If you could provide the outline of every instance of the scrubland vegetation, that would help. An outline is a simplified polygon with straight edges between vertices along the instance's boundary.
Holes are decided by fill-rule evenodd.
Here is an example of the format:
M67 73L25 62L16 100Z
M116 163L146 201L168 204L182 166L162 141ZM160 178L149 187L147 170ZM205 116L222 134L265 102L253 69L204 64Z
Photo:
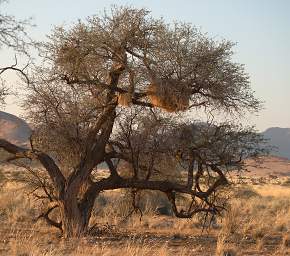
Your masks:
M188 219L178 219L170 214L170 205L162 195L156 192L143 192L143 197L147 198L142 206L143 216L138 212L132 213L130 195L124 191L107 192L102 194L96 202L91 222L97 224L86 237L77 239L62 239L59 231L49 226L42 219L36 220L42 207L31 195L28 189L23 189L24 183L12 181L7 178L12 169L11 165L8 172L1 167L1 185L0 201L1 235L0 254L6 255L130 255L230 255L288 255L290 251L290 188L287 178L282 179L280 185L266 184L250 185L244 184L236 185L234 189L231 188L232 197L229 202L228 210L224 214L204 223L203 215Z

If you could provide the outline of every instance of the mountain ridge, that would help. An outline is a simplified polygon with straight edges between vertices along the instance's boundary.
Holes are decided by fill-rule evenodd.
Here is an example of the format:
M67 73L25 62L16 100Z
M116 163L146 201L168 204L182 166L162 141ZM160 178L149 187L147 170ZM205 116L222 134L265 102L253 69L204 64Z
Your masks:
M270 153L272 154L270 155L286 158L290 161L290 128L272 127L266 129L262 134L268 141L269 139L268 143L269 145L274 146L274 148Z

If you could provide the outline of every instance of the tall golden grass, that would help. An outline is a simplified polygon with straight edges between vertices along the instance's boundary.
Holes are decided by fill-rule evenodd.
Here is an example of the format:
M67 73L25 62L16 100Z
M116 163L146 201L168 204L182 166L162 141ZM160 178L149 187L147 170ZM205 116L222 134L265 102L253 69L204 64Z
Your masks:
M210 229L203 230L198 216L190 220L178 219L171 216L164 216L156 215L153 206L149 204L141 220L139 214L134 214L126 218L127 214L130 210L130 202L118 192L103 194L108 200L103 210L96 209L91 223L97 223L100 228L104 227L104 233L97 236L93 235L74 241L62 240L58 231L49 227L42 221L33 221L39 213L39 205L27 195L19 184L8 182L1 187L0 194L0 219L1 223L0 232L0 255L117 255L165 256L190 255L289 255L290 251L290 186L270 185L250 185L238 187L235 192L227 212L222 216L217 218L216 225Z

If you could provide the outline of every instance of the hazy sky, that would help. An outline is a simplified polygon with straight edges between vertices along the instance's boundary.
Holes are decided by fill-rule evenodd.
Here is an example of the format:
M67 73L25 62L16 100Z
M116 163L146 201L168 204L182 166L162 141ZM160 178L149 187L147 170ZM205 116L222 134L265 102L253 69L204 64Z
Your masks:
M290 127L290 9L290 1L285 0L191 0L159 1L155 0L139 1L131 1L65 0L10 0L9 4L3 5L1 12L6 12L20 18L33 17L33 22L38 26L30 31L34 39L45 39L45 35L49 33L54 25L67 24L101 12L105 8L109 8L112 4L121 5L128 5L136 7L146 7L152 11L152 15L158 17L162 16L169 22L176 20L179 21L190 22L217 39L224 38L238 43L235 48L235 61L245 64L247 71L250 75L253 88L256 92L256 96L265 102L263 111L256 117L249 118L247 122L256 124L258 129L263 130L271 126ZM3 50L0 53L1 58L0 63L8 63L11 58L10 53ZM6 110L17 115L19 110L10 103Z

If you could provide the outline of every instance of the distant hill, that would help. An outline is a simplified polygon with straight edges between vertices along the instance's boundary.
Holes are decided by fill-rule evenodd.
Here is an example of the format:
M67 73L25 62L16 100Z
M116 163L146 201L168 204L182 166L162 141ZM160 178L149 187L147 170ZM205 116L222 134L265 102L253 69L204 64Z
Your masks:
M268 129L262 133L266 139L269 139L269 144L275 147L277 148L271 152L271 155L282 157L289 159L290 159L290 128L285 128L273 127Z
M0 138L3 138L9 141L18 145L28 145L29 138L31 134L31 129L27 123L22 119L18 117L8 113L1 111L0 112Z

